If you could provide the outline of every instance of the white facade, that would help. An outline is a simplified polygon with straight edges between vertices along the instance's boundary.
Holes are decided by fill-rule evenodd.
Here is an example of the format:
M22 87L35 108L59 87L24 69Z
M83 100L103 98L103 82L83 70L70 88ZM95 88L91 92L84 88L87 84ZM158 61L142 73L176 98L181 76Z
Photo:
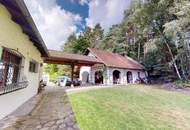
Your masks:
M92 82L91 79L90 72L91 74L91 67L86 66L82 66L80 70L79 80L83 82L81 83L84 84Z
M95 78L96 74L96 72L102 72L103 80L100 84L110 85L115 84L123 84L136 83L137 80L142 79L146 79L146 72L143 70L134 70L123 68L118 68L105 66L104 64L95 64L95 65L91 67L87 66L82 66L80 69L80 80L82 81L84 73L88 73L88 78L89 83L94 84L96 84ZM119 77L117 81L117 83L115 83L115 77L113 73L115 71L119 72ZM130 82L128 80L127 72L131 72L132 74L132 76ZM86 55L89 56L98 58L92 53L90 52ZM84 80L83 83L84 84L85 84Z
M108 77L107 82L109 84L113 84L113 78L114 80L113 76L113 72L116 70L120 72L119 81L120 79L119 84L128 84L127 77L127 72L131 72L132 74L132 82L130 83L135 83L135 81L139 80L139 75L140 73L140 78L146 78L146 76L145 71L139 70L137 70L123 69L117 68L107 67L107 73Z
M127 80L127 72L131 72L132 74L132 82L129 83L135 83L138 79L139 81L139 75L141 79L147 78L146 77L146 72L142 70L135 70L125 69L109 67L98 65L96 65L91 67L85 66L81 67L80 72L80 79L82 82L83 74L84 72L88 72L89 74L89 83L94 84L95 84L95 72L100 71L104 72L103 73L103 84L107 85L111 85L114 84L114 74L113 76L114 71L118 71L120 72L119 77L118 84L128 84L129 82ZM85 84L85 82L82 83Z
M136 83L137 80L142 79L146 79L146 71L142 70L134 70L123 68L118 68L105 66L104 64L95 64L95 65L91 67L87 66L82 66L80 69L80 80L84 82L82 83L85 84L85 82L81 79L84 79L83 75L85 74L83 73L88 73L88 78L89 83L94 84L96 84L95 78L96 72L102 72L103 80L101 83L97 83L100 84L108 85L119 84L123 84ZM115 71L119 72L119 77L116 84L114 81L115 77L113 73ZM132 76L132 77L129 83L128 79L127 72L131 72ZM86 55L89 56L98 58L92 53L90 52Z
M21 62L21 69L19 73L20 74L19 78L19 82L24 81L28 81L28 86L25 88L8 93L1 95L0 96L0 119L1 119L9 114L15 110L21 105L35 95L36 95L38 90L41 71L41 68L40 63L42 63L41 54L40 52L29 39L29 37L23 33L23 32L20 26L11 20L11 16L7 9L2 5L0 3L0 28L1 26L0 33L0 57L1 59L3 49L6 48L12 49L22 55ZM30 61L36 61L37 65L37 67L36 72L29 72L29 67Z

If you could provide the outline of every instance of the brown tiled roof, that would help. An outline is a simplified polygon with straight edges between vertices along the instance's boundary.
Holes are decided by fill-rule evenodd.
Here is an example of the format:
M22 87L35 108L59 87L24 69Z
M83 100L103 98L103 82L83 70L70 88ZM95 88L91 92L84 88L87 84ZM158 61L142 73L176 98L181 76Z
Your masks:
M60 51L53 50L49 50L49 57L45 57L44 60L44 62L49 63L67 64L71 64L92 65L97 63L101 63L101 61L100 61L96 58L83 55L77 54L68 53Z
M131 58L126 56L127 57L121 56L121 55L110 52L105 51L101 50L94 49L90 48L88 48L89 53L90 52L98 59L107 66L111 67L122 68L133 69L137 69L139 70L144 69L144 66L143 66L139 63Z

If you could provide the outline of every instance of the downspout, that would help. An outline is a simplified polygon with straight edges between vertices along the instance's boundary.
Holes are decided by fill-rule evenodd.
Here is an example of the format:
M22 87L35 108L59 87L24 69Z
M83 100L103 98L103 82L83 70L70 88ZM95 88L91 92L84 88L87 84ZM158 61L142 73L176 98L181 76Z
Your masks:
M2 56L2 50L3 52L2 46L0 46L0 60Z

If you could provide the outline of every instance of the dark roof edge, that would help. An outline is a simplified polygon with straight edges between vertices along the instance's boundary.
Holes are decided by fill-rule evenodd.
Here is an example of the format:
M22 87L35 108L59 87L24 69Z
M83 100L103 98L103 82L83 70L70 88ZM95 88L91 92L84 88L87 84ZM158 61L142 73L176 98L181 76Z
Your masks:
M120 67L112 66L108 65L107 67L114 68L125 69L132 70L136 70L143 71L141 70L145 71L147 69L144 68L140 69L134 68L124 67Z
M33 20L32 16L31 16L25 3L23 0L15 0L21 10L24 15L24 16L32 28L34 32L34 33L37 37L40 42L41 45L44 50L44 51L46 54L47 57L49 54L48 50L41 36L41 35L38 30L34 21Z
M14 5L13 10L15 10L15 12L19 13L24 20L25 18L25 24L27 24L31 30L32 34L37 38L37 41L32 41L37 48L40 52L43 57L46 56L50 55L49 54L48 50L38 30L30 14L24 1L22 0L0 0L0 3L4 5L8 10L12 16L14 16L14 12L13 12L9 10L12 6L13 5ZM22 29L26 27L25 26L13 20L15 22L20 25ZM30 39L32 39L32 36L29 35L25 33L25 34L29 36Z

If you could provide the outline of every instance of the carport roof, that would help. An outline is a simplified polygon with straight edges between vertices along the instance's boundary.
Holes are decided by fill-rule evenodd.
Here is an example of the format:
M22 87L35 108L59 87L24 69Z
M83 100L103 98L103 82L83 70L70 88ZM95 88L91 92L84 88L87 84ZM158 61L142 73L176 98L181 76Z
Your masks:
M50 56L46 57L43 58L45 63L59 64L72 65L87 66L94 66L92 65L99 63L103 63L96 58L88 56L77 54L68 53L54 50L49 50L49 55Z

